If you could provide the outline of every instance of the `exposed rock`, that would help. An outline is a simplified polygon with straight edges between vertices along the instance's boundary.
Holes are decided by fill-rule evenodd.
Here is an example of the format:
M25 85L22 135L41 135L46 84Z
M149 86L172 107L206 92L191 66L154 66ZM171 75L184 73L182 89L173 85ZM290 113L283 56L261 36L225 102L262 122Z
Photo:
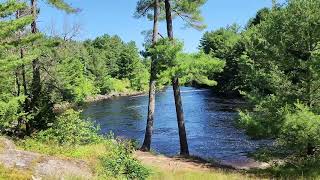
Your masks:
M15 149L15 145L11 140L4 138L0 138L0 143L4 144L4 151L0 153L0 164L7 168L15 168L23 170L27 170L33 172L33 179L48 179L46 178L55 179L64 179L64 177L67 177L81 179L92 179L93 175L91 171L86 162L66 159L61 159L54 157L32 152L19 150Z
M58 178L67 176L68 177L75 177L83 179L92 179L92 175L86 163L81 161L74 161L52 158L49 157L43 160L43 161L36 164L34 170L36 178L37 177L56 177Z

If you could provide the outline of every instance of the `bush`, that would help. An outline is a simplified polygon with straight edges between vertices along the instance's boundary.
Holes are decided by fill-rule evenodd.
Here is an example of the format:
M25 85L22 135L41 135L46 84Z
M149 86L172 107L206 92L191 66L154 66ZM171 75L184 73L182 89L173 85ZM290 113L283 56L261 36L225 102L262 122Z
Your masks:
M148 89L149 81L149 75L150 77L148 70L149 69L144 68L143 70L142 68L138 70L141 72L136 73L136 76L132 79L130 81L132 90L133 89L139 91L144 91Z
M114 136L110 136L102 139L99 143L84 145L76 145L76 146L67 144L61 145L55 143L51 141L42 142L36 139L29 138L25 140L18 142L19 147L26 150L63 158L73 158L80 159L86 161L89 165L95 172L99 180L100 179L141 179L145 179L150 175L149 170L142 166L139 161L134 158L132 154L133 148L132 144L128 142L118 142L112 137Z
M78 84L71 88L73 89L72 90L74 95L74 100L78 103L82 103L85 99L86 97L91 96L97 94L98 91L97 90L94 86L94 83L89 79L82 78L84 79L78 79L76 83Z
M316 149L320 147L320 115L315 114L308 108L300 104L296 104L296 112L292 113L288 113L285 118L285 122L280 135L279 142L286 147L296 153L303 155L307 154L308 155L314 154Z
M81 119L79 112L72 110L68 110L59 116L53 124L52 127L47 130L39 132L36 136L37 139L43 142L55 142L62 145L65 144L76 145L80 145L92 143L97 142L101 140L101 136L98 135L98 128L91 122Z
M130 81L127 79L121 80L109 77L106 77L103 82L103 83L100 88L100 93L102 94L106 94L112 92L127 92L130 88Z
M142 180L146 179L149 175L150 173L148 169L144 167L132 156L133 146L130 142L125 142L127 143L117 143L117 146L116 146L109 151L106 155L102 156L101 156L100 160L105 174L116 177L120 177L124 176L127 179L135 179Z
M252 100L260 102L254 107L253 111L240 111L239 116L240 114L239 125L245 129L247 134L255 138L262 138L269 137L273 138L278 137L283 126L286 113L292 108L279 98L273 95L270 95L264 98L258 98L258 100Z
M25 115L22 109L23 109L22 105L25 98L23 97L15 97L17 98L13 98L6 102L0 100L0 132L3 133L5 132L3 131L10 131L16 128L14 124L18 124L18 119L24 116Z

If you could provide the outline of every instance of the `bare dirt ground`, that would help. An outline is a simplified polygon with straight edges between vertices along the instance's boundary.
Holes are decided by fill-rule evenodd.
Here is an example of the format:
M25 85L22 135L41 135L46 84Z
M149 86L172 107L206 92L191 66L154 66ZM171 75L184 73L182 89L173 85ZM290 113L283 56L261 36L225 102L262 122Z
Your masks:
M161 155L157 155L150 153L146 152L136 151L134 156L144 164L151 166L160 167L161 169L173 171L178 170L184 170L189 171L187 170L202 171L210 171L213 169L217 168L226 169L241 170L258 169L262 169L266 168L270 166L268 163L257 162L253 160L251 161L239 163L216 163L208 162L204 160L197 158L172 157L168 157Z

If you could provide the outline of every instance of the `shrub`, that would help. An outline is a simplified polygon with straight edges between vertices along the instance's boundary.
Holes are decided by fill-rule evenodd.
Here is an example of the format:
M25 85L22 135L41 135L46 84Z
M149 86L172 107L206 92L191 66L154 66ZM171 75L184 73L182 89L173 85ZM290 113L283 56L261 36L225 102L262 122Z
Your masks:
M52 127L47 130L39 132L36 136L37 139L43 142L55 142L59 144L63 144L80 145L97 142L102 139L98 134L98 128L91 122L81 119L79 112L72 110L68 110L59 116L53 124Z
M103 83L100 88L100 93L102 94L106 94L112 92L127 92L130 88L130 81L127 79L125 79L121 80L109 77L106 77L103 82Z
M293 108L280 98L274 95L270 95L262 98L250 99L250 101L258 102L254 107L253 111L245 110L247 111L240 111L240 116L239 123L241 127L245 129L247 134L256 138L266 138L264 137L274 138L279 137L279 135L285 120L285 116L287 112L292 111Z
M71 88L73 89L72 90L74 95L74 100L78 103L82 103L85 99L86 97L91 96L97 94L98 91L97 90L94 86L94 83L89 79L82 78L84 79L78 79L76 83L78 84Z
M119 143L114 147L110 149L110 151L103 156L99 157L102 165L104 173L116 177L120 177L124 176L127 179L136 179L141 180L146 179L149 175L150 173L148 169L143 166L132 156L133 146L131 143L128 142L124 143Z
M320 145L320 115L315 114L308 108L300 104L296 104L296 111L293 113L288 113L285 118L285 122L283 127L281 133L279 140L280 144L281 144L291 150L295 153L311 155L309 154L314 154L314 152Z
M23 97L15 97L17 98L13 98L6 102L0 100L0 132L2 133L5 131L9 130L13 130L15 127L14 123L15 124L18 124L17 120L25 115L23 112L22 108L22 104L25 98Z

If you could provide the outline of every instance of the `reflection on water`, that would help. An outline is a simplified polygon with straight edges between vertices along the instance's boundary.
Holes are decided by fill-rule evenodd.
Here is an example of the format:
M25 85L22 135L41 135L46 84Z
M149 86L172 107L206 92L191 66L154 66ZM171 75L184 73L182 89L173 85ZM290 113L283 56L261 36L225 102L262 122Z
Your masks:
M251 140L240 130L234 127L234 118L237 114L235 110L244 103L236 99L224 99L217 97L208 90L203 90L187 87L182 87L182 95L190 153L204 158L215 159L225 161L247 161L247 152L252 152L257 148L268 143L268 141L261 141ZM148 98L147 96L136 96L132 97L120 97L104 101L91 104L84 110L83 114L100 125L102 133L106 134L112 131L116 136L120 136L135 139L142 143L145 129L146 121ZM157 93L156 100L156 106L154 132L152 143L152 148L157 152L168 155L175 155L179 153L179 145L177 124L172 90L168 88L166 91Z

